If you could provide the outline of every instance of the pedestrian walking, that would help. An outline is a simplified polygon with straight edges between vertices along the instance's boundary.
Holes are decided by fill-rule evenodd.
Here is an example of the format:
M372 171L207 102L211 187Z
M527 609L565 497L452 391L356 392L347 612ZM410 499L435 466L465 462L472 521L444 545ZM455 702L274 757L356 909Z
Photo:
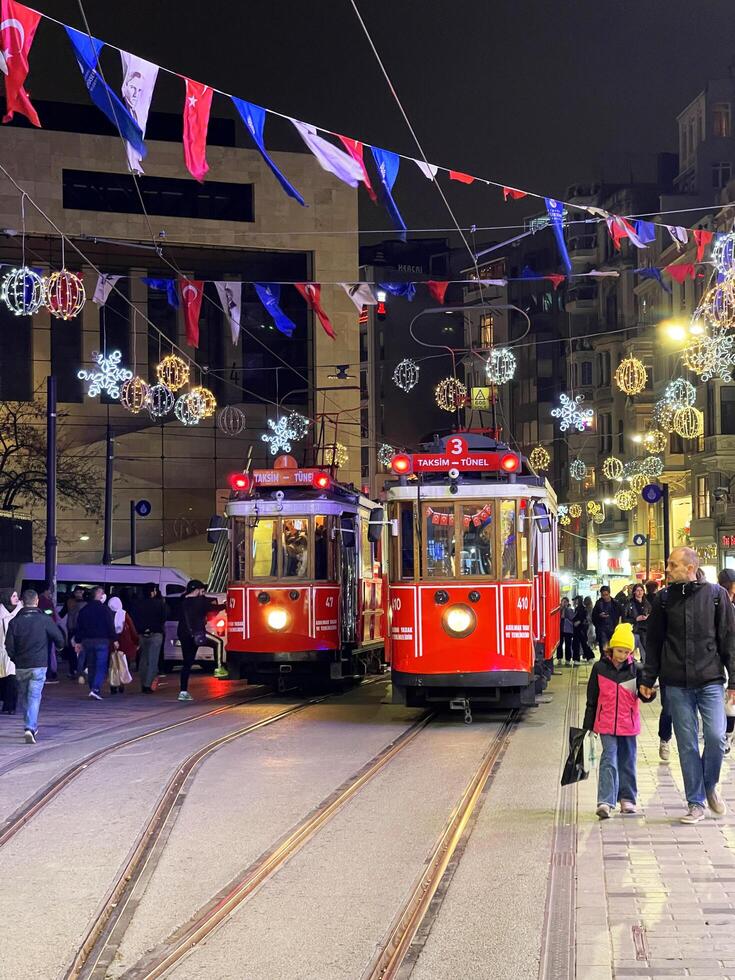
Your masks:
M158 586L154 583L148 583L144 588L144 597L133 609L133 619L140 638L141 648L139 666L139 673L142 691L147 694L154 689L165 632L166 608L165 601L161 595Z
M728 683L727 700L735 704L735 612L726 592L718 585L698 581L699 558L694 550L679 546L672 551L667 564L668 587L656 597L648 622L646 661L644 665L642 694L650 694L657 679L665 686L667 706L673 720L688 809L681 822L691 825L705 818L705 801L715 816L722 816L727 809L717 787L725 748L725 720L723 684ZM700 755L698 740L698 713L701 717L704 736L704 753Z
M110 653L110 694L124 694L124 683L129 683L132 679L128 664L137 657L139 646L139 637L132 619L127 611L123 608L121 598L114 596L108 600L108 607L113 613L118 648Z
M561 599L560 612L560 640L557 649L557 664L561 665L564 657L568 666L571 666L573 650L572 649L572 644L574 628L573 622L574 618L574 611L567 596Z
M87 667L90 690L89 697L95 700L102 700L101 690L108 673L110 648L117 649L118 645L113 613L104 602L106 597L104 589L99 586L93 590L92 599L78 614L75 632L76 652L84 654Z
M733 737L735 730L735 705L731 704L726 700L725 710L726 714L726 740L725 755L731 752ZM731 602L735 603L735 570L729 568L725 568L718 574L718 584L727 592Z
M27 589L22 594L22 609L9 623L5 640L6 650L15 667L19 699L24 711L24 738L27 744L35 744L38 731L38 719L43 688L46 679L49 643L62 650L65 640L63 630L39 609L39 595L34 589Z
M196 658L197 651L200 646L208 646L214 650L217 667L221 677L224 644L221 639L207 632L206 627L207 615L213 611L223 609L225 605L218 605L215 599L205 596L206 587L202 581L192 579L187 585L182 601L178 630L178 637L181 643L182 655L179 701L192 701L192 697L188 692L188 683L192 666Z
M623 621L617 626L610 639L609 646L592 668L587 689L587 700L583 728L600 735L603 749L600 761L596 813L600 820L609 818L619 802L622 814L636 813L637 793L636 767L637 761L637 737L640 732L639 700L652 701L655 697L655 692L644 694L641 688L640 665L634 660L635 642L632 624Z
M593 609L592 616L592 621L596 631L597 640L601 657L621 617L621 610L617 603L612 599L609 586L601 586L599 597Z
M631 623L633 628L633 632L636 642L636 648L641 659L645 658L645 640L647 628L647 622L651 607L645 595L645 590L643 585L639 583L634 586L631 596L626 602L622 612L623 621Z
M79 669L78 658L75 649L74 636L79 613L86 604L84 597L84 593L81 587L75 587L67 603L66 629L67 633L67 645L66 650L69 667L69 677L75 677Z
M578 666L582 655L586 661L594 660L594 654L588 642L588 633L589 625L587 608L581 597L577 596L574 601L573 631L572 646L573 664Z
M2 702L2 713L15 714L17 703L17 681L14 664L8 655L5 644L5 640L9 623L23 609L16 590L8 588L0 590L0 702Z

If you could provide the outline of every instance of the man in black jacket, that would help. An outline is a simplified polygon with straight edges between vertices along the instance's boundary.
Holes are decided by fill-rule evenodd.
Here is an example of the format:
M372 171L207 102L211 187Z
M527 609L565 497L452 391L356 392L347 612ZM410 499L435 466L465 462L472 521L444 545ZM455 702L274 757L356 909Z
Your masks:
M599 597L593 609L591 619L596 631L597 640L601 657L621 617L621 611L619 606L612 598L609 586L601 586Z
M34 744L38 730L37 726L43 687L45 682L48 663L49 644L53 643L58 649L62 649L66 639L59 626L54 623L52 617L39 610L39 596L35 590L29 589L22 593L23 608L10 622L5 641L7 653L15 665L19 697L24 709L24 738L27 743Z
M725 747L725 717L723 691L727 668L728 700L735 704L735 613L726 592L719 586L698 580L699 559L691 548L681 547L673 550L667 564L668 587L656 596L649 616L642 693L649 694L658 678L666 690L666 703L673 720L689 812L681 820L685 823L697 823L705 817L705 798L714 815L723 815L727 808L717 789ZM703 757L698 751L698 712L702 719L705 743Z
M132 618L141 639L141 650L139 668L142 691L147 693L152 691L159 664L159 658L164 640L166 613L166 605L155 582L144 585L144 598L133 607Z
M113 613L104 602L105 594L103 587L97 587L93 590L92 599L79 613L75 631L75 649L78 654L84 651L87 665L90 689L89 697L96 700L103 699L100 692L108 671L110 647L118 648Z

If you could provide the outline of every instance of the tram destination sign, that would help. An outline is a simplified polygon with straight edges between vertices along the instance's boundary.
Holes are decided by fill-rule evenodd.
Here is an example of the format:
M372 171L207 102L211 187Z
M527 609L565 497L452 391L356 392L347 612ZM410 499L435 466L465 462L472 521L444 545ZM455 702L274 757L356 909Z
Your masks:
M463 472L498 471L512 473L519 471L521 467L521 460L517 454L506 451L471 451L468 447L466 441L459 436L448 439L444 451L436 453L400 454L393 457L391 464L393 471L399 475L411 473L432 472L447 472L453 469Z
M309 487L314 485L315 479L323 475L323 471L315 468L282 468L280 469L254 469L252 475L253 483L257 486L272 486L276 487L293 486L305 486Z

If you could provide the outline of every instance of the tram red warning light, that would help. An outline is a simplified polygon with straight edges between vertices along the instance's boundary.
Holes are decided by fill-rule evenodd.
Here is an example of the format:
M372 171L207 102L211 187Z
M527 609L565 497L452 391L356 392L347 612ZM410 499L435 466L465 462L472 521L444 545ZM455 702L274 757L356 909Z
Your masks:
M401 475L409 473L411 470L412 464L411 457L406 454L396 454L391 461L391 467L394 473Z
M327 473L320 471L313 474L312 481L314 486L319 489L328 489L331 484L331 478Z
M228 479L231 489L236 492L246 492L250 486L250 479L248 475L243 473L236 473L230 475Z
M518 456L511 454L505 454L501 460L501 466L504 471L509 472L514 472L518 470L520 466L520 461Z

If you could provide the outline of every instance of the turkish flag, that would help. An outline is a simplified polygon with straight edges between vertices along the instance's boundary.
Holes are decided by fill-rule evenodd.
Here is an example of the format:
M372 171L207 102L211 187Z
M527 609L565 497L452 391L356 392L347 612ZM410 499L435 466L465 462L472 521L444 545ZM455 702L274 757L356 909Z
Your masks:
M204 282L184 278L179 280L182 303L184 312L187 344L195 348L199 347L199 320L203 294Z
M322 308L320 299L321 287L320 283L294 283L295 288L302 296L311 310L313 310L326 333L332 338L336 338L336 334L330 320L326 313Z
M469 184L473 183L475 179L473 176L460 172L453 170L449 170L449 176L451 180L457 181L465 184Z
M565 280L566 276L559 274L552 274L545 277L547 279L551 281L553 286L555 292L561 284Z
M696 263L701 263L703 259L705 248L712 240L714 236L714 232L698 229L694 229L693 235L697 245Z
M427 281L426 285L433 298L439 303L443 305L445 301L445 296L449 283L448 281Z
M41 15L12 0L0 0L0 70L5 76L5 86L7 111L2 121L6 123L11 121L16 111L26 116L33 125L40 127L40 120L23 86L29 71L28 56Z
M185 161L188 170L195 179L202 183L209 168L206 161L206 141L213 91L209 86L185 78L185 99L183 115L183 137Z
M377 195L372 186L363 158L364 144L354 139L339 135L340 140L349 154L361 167L363 171L363 180L367 191L372 201L377 204Z
M687 278L694 279L695 273L695 267L694 263L678 263L668 265L664 270L678 283L683 284Z
M518 200L524 198L528 193L514 188L503 186L503 193L504 199L506 202L509 197L514 200Z

